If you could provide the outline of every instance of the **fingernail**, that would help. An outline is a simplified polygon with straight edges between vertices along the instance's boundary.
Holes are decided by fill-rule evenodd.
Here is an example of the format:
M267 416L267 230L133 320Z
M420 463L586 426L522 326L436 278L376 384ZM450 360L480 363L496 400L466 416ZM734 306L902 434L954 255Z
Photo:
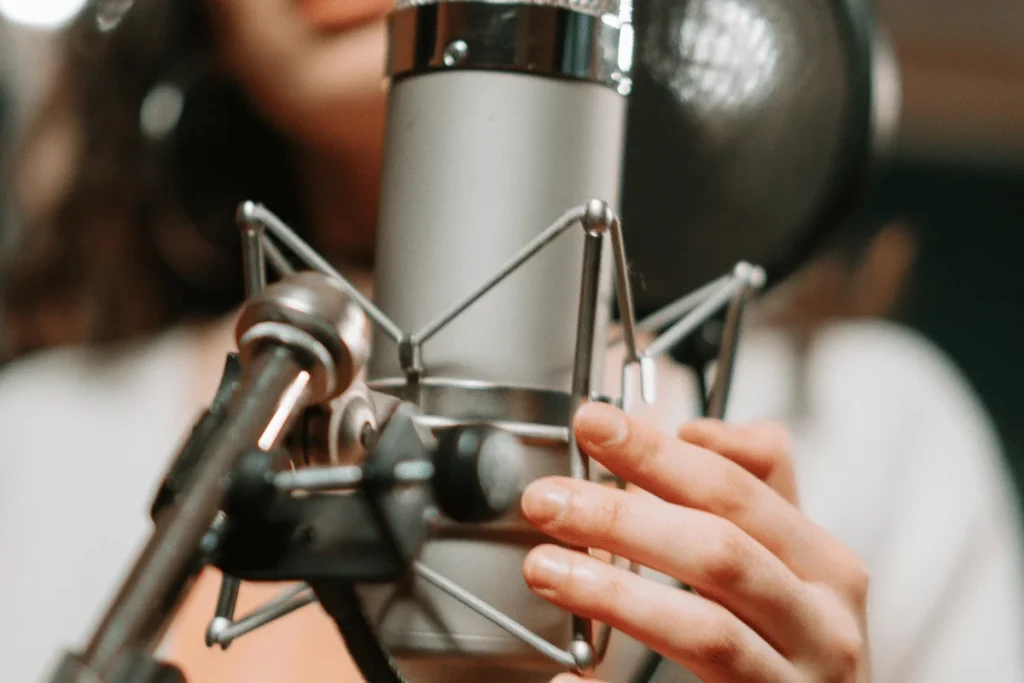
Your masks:
M557 518L567 506L570 492L560 484L545 480L538 480L527 487L522 496L521 506L524 516L530 521L542 524L547 523Z
M579 437L591 444L601 447L609 447L614 446L624 441L628 434L628 427L622 415L616 408L595 402L584 404L576 413L576 426Z
M529 555L525 569L526 579L532 589L542 591L556 588L564 583L568 576L570 571L569 565L565 560L554 553L546 550L535 551Z

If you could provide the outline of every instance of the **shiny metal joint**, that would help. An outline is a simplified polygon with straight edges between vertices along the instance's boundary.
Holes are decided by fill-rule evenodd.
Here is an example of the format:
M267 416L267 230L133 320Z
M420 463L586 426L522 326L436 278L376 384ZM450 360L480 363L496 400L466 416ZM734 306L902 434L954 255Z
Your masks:
M364 366L369 355L368 321L366 315L337 280L327 275L308 271L292 275L263 289L248 299L238 318L236 335L243 364L269 342L302 350L308 358L313 379L311 404L329 401L347 390Z

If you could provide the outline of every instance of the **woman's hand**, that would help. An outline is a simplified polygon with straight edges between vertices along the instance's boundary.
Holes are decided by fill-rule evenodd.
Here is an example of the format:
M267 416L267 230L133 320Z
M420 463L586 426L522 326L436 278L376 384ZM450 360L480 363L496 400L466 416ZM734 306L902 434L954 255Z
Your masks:
M563 478L548 478L532 483L523 495L524 516L541 531L571 546L601 549L670 576L693 588L697 594L660 584L582 554L554 546L539 546L528 555L523 572L532 591L570 612L608 624L690 670L706 682L862 683L869 680L865 619L868 576L863 561L799 511L786 431L772 423L732 426L709 420L689 424L674 438L607 405L592 402L579 410L574 429L582 449L614 474L645 491L624 490ZM577 680L569 675L556 682Z

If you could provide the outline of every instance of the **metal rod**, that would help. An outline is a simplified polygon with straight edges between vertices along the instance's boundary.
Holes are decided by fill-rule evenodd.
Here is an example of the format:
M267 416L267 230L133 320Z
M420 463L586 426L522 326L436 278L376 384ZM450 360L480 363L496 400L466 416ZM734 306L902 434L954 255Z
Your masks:
M516 422L507 422L498 420L488 421L491 426L508 432L522 439L545 441L559 443L567 443L569 438L569 430L564 426L553 426ZM458 420L439 416L423 415L416 417L414 421L421 426L433 429L454 426L462 423Z
M241 581L234 577L223 575L214 614L207 628L205 640L208 647L221 643L221 635L224 630L232 625L234 618ZM221 646L226 649L226 643Z
M303 491L314 492L351 490L360 485L364 479L365 473L361 466L347 466L310 468L284 471L274 475L274 486L280 491ZM408 461L398 463L393 470L394 484L405 485L427 483L431 481L434 475L434 465L427 461Z
M260 204L246 202L242 208L242 214L245 220L258 221L299 258L310 267L324 274L329 275L339 280L353 298L376 324L396 342L401 342L404 337L403 331L382 311L366 297L338 271L279 218Z
M279 277L284 277L295 273L295 269L273 241L264 233L262 236L262 245L266 258L270 263Z
M604 660L610 643L610 639L612 632L612 628L607 624L602 623L595 641L595 662L600 663ZM611 473L606 473L611 477L608 479L599 479L599 483L613 482L617 489L625 491L627 487L627 482ZM629 562L629 571L634 574L638 573L640 566L637 562ZM609 559L609 563L613 565L618 565L619 556L613 554Z
M412 460L398 463L395 467L393 474L396 484L403 485L424 484L432 481L435 473L435 469L433 463L428 461Z
M714 293L728 284L731 279L731 275L724 275L709 283L650 315L638 324L638 330L642 333L652 333L665 326L675 322L688 313Z
M497 273L471 294L453 306L435 320L410 337L413 344L417 346L423 344L458 317L462 313L546 246L582 219L585 211L584 207L577 207L567 212L519 252Z
M258 355L244 372L238 388L228 406L225 422L211 439L197 467L190 486L178 503L161 513L149 540L88 643L83 659L83 663L102 677L108 676L123 651L134 650L148 654L154 650L163 632L199 570L199 545L222 506L226 480L245 450L258 442L281 410L281 398L293 392L297 384L309 384L310 376L290 350L279 347L272 347ZM300 401L287 409L297 412L304 402Z
M654 358L668 352L685 338L690 335L731 300L744 284L735 278L730 278L729 282L719 290L715 292L649 345L644 353L645 357Z
M245 294L247 298L259 293L265 288L267 283L266 266L266 261L264 257L264 243L262 227L257 224L246 222L242 231L243 243L243 258L245 285Z
M622 323L622 339L626 347L626 355L625 362L635 362L639 361L637 342L637 328L636 324L635 307L629 277L629 272L621 223L617 217L613 217L610 226L615 262L616 286L620 316Z
M575 667L575 660L570 653L564 651L537 635L521 624L452 581L435 572L419 562L415 562L412 567L418 576L460 602L507 632L564 667Z
M726 314L720 345L719 354L715 369L715 376L713 384L708 393L706 415L711 418L721 420L725 418L729 393L731 388L742 320L745 304L753 285L747 280L738 288L732 299Z
M591 399L591 383L600 297L601 268L603 259L604 236L599 232L587 230L585 239L580 298L572 379L570 394L569 454L570 474L575 479L590 480L590 466L589 457L581 451L573 430L573 422L578 409ZM593 648L593 622L589 619L572 615L573 641L582 641Z
M223 617L233 621L234 619L241 582L238 578L227 575L223 575L221 585L215 610L215 617Z
M581 452L573 431L573 420L578 409L591 399L591 381L598 312L602 254L604 242L602 234L589 232L586 236L574 359L569 400L569 433L570 475L575 478L589 480L589 458Z
M325 491L353 489L363 481L363 470L359 465L348 466L321 468L309 468L292 471L288 470L276 474L274 478L274 486L280 491Z
M225 628L219 635L218 644L227 645L238 638L317 601L315 594L308 585L303 584L285 591L279 596L238 621Z
M696 392L699 400L700 414L703 417L710 417L709 410L709 396L710 392L707 381L707 367L695 368L696 388Z
M727 284L730 279L730 275L725 275L684 296L643 319L637 323L636 328L637 334L644 334L653 333L661 328L676 322L716 291ZM609 346L613 346L623 343L622 333L618 330L610 337Z
M612 631L611 627L606 624L601 624L595 643L595 651L596 657L595 661L599 663L603 661L607 653L610 642Z

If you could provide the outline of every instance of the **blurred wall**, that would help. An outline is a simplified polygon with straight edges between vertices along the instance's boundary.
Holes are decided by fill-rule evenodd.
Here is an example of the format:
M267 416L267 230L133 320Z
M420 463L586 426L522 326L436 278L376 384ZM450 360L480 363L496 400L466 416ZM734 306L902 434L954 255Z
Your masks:
M1019 0L875 0L881 17L894 37L904 79L903 123L899 146L903 156L943 163L955 161L985 166L994 165L1024 167L1024 3Z
M876 0L894 38L904 80L902 125L896 161L877 179L867 211L870 220L906 219L917 227L921 236L920 253L909 293L899 317L941 345L966 372L997 421L1020 483L1024 487L1024 283L1020 263L1024 248L1024 3L1019 0Z
M996 420L1020 484L1024 490L1024 286L1021 256L1024 252L1024 172L1013 168L902 159L880 176L869 210L873 222L897 218L918 228L920 235L919 253L908 293L897 318L925 334L951 355L967 375Z

